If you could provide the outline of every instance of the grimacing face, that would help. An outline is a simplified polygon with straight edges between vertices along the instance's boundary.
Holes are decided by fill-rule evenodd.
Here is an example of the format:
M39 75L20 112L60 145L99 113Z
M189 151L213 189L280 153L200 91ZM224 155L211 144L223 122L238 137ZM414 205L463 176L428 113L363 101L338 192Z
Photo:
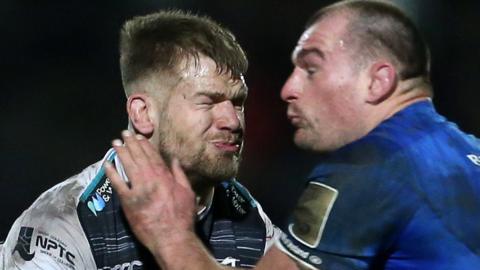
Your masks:
M328 16L314 24L303 33L291 57L295 68L282 88L281 95L282 99L288 103L287 116L296 129L293 141L302 148L319 152L326 152L335 150L357 138L359 132L364 130L364 99L365 91L361 91L365 85L359 70L352 57L351 45L343 38L348 21L345 16L339 14Z
M232 178L237 174L243 142L243 137L245 124L244 117L244 103L247 96L247 88L243 80L232 80L229 74L218 74L215 62L208 57L201 55L197 64L187 61L184 69L180 71L181 80L171 91L164 106L159 112L158 134L159 148L163 155L169 158L174 157L178 158L182 166L188 174L202 178L207 178L216 182ZM213 183L200 183L208 185Z

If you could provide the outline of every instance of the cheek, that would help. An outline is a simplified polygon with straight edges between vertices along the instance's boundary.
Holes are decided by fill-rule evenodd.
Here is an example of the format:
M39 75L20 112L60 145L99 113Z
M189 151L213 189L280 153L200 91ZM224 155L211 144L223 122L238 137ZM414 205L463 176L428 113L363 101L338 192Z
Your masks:
M338 121L342 118L348 106L348 100L346 100L344 95L340 94L346 89L341 89L341 87L336 85L328 87L320 88L315 89L315 93L305 96L303 112L312 125L322 129L327 125L336 125Z
M205 111L199 110L187 110L189 109L183 111L180 118L182 118L181 121L182 129L186 130L186 132L194 134L199 134L206 133L210 128L212 126L213 120L211 113Z
M333 110L335 110L335 108L338 103L338 96L334 93L338 90L324 86L319 86L311 91L311 94L305 96L305 101L304 99L306 109L310 114L310 116L316 116L322 118L322 116L329 113Z

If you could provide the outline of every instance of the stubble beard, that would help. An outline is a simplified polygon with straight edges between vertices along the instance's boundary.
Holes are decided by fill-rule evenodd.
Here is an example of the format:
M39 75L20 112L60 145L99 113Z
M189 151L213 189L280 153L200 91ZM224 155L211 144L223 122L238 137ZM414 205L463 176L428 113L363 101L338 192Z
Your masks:
M209 145L208 138L188 138L188 135L174 130L172 126L166 127L159 129L159 149L160 153L165 160L170 163L173 158L177 158L190 180L193 186L199 185L205 187L215 185L222 181L230 179L237 175L238 170L241 159L239 154L225 153L212 149L213 145ZM167 120L161 123L169 123Z
M328 134L324 132L332 132L330 131L322 131L325 133L319 133L317 129L311 124L305 124L305 125L296 129L294 136L294 142L296 146L304 150L311 152L322 153L328 153L336 150L341 147L342 143L340 143L341 139L341 135Z
M313 136L310 132L304 128L298 128L295 130L294 137L294 141L295 145L301 149L308 151L315 151L316 149L315 144L315 140L311 138L309 138Z

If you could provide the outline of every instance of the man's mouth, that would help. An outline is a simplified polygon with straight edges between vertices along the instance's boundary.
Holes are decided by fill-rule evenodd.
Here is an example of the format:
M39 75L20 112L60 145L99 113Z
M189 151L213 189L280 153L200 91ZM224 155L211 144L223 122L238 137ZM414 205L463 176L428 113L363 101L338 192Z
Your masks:
M225 152L229 152L236 153L240 150L240 146L241 145L237 144L226 143L217 142L213 144L219 149Z
M296 116L288 116L288 118L293 126L298 127L300 126L301 121L300 117Z
M241 140L233 140L229 141L223 140L215 140L211 142L216 148L224 152L235 153L239 153L241 148L242 142Z
M293 126L298 128L302 126L302 118L297 114L291 113L287 113L287 118L288 118L290 122Z
M289 107L287 110L287 117L293 126L297 128L300 128L302 125L303 120L302 119L301 114L298 113L293 107Z

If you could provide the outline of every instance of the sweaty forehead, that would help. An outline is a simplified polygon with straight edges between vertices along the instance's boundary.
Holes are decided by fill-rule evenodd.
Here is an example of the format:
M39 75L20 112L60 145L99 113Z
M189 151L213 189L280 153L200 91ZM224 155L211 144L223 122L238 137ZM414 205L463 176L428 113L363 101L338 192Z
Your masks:
M179 73L181 78L180 85L180 91L188 95L207 94L212 95L229 97L233 96L246 95L247 88L242 74L237 80L233 78L229 72L219 73L215 63L212 61L205 61L201 59L195 64L186 65Z
M337 49L345 49L346 42L345 41L345 32L348 21L344 16L336 15L330 15L311 25L301 36L292 54L292 59L294 60L304 52L307 51L315 51L317 50L323 53Z
M228 81L233 84L240 82L244 82L242 73L239 78L234 79L230 71L226 70L221 70L221 74L219 67L212 59L206 56L200 54L200 56L196 59L192 57L187 59L182 60L182 61L179 65L178 73L181 79L196 79L194 78L204 79L218 77L219 81L220 80Z

